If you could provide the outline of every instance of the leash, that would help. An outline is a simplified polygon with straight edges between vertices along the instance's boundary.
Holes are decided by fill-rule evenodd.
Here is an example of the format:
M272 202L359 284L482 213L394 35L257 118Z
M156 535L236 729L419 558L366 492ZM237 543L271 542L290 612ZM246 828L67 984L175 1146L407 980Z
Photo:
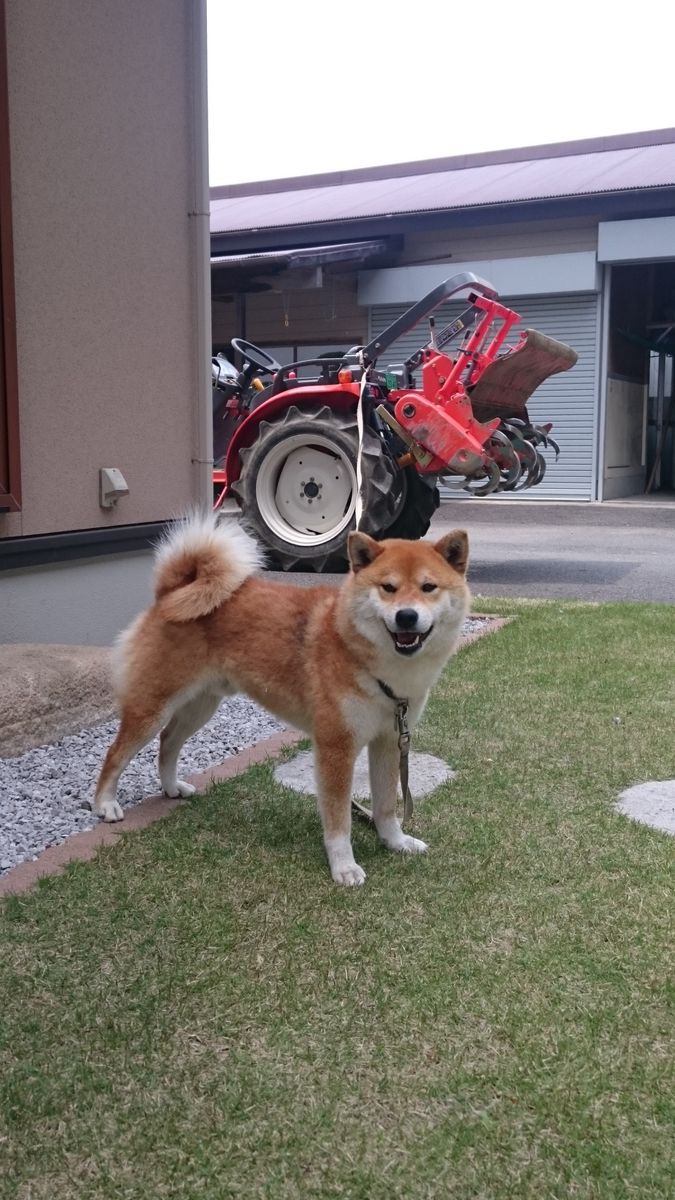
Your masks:
M365 364L363 358L363 352L361 352L360 359L362 372L359 396L356 415L357 419L358 450L357 454L356 475L357 494L355 500L355 528L359 530L363 514L363 504L362 489L363 485L362 460L364 433L364 400L368 379L369 368Z
M377 682L384 695L395 703L395 729L398 735L399 761L399 771L404 808L403 821L405 823L412 819L414 808L413 800L409 785L409 756L411 737L407 717L409 704L407 698L397 697L391 688L379 678ZM364 401L369 369L365 364L362 351L360 358L362 373L357 412L358 448L356 470L357 493L355 501L356 530L360 528L363 512L362 488L363 484L362 467L362 458L364 434ZM371 811L353 799L352 806L355 812L369 821L373 820Z
M404 823L409 821L413 817L414 805L409 786L409 756L411 737L407 717L409 704L408 699L397 697L391 688L379 678L377 683L384 694L396 703L395 722L395 728L398 734L398 745L400 758L399 769L404 808L403 819Z
M395 729L398 735L399 761L399 772L404 809L403 814L403 824L408 823L412 819L414 811L414 804L409 785L409 755L411 740L411 736L407 718L409 704L407 698L398 698L390 687L378 678L377 683L385 696L396 703L395 718ZM374 818L371 811L352 798L352 808L356 814L371 822Z

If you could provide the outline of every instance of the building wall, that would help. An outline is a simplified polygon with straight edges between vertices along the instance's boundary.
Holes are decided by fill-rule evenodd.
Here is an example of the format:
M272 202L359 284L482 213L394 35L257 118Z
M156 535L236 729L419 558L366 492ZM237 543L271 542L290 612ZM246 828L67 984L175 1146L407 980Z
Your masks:
M407 234L399 261L400 265L425 262L452 261L463 262L477 260L524 257L597 250L598 223L584 218L557 222L534 221L497 226L485 225L470 229L449 226L447 230L432 230Z
M344 342L349 346L365 341L367 326L367 310L357 304L357 272L333 275L325 272L322 288L298 288L291 271L277 279L273 290L246 295L245 338L260 346L309 343ZM233 337L241 336L234 300L213 302L213 344L221 346Z
M187 0L67 0L6 0L23 499L23 513L0 517L0 537L161 520L189 503L198 493L197 460L200 350L196 320L195 155L194 114L197 67L192 25L196 5ZM100 466L119 466L131 491L111 512L98 507L98 473Z
M607 500L623 496L643 493L646 480L645 440L647 411L647 385L637 382L611 377L607 379L606 400L606 413L604 435L604 474L602 498Z
M322 289L299 289L292 272L276 278L272 290L246 295L246 338L260 345L358 343L367 338L368 308L358 301L357 270L333 275L326 271ZM414 264L466 261L552 255L597 250L597 223L584 218L565 222L534 222L505 226L487 226L471 229L454 228L450 221L447 229L407 233L395 263L401 267ZM233 298L214 301L212 312L213 343L219 347L241 333L235 303Z

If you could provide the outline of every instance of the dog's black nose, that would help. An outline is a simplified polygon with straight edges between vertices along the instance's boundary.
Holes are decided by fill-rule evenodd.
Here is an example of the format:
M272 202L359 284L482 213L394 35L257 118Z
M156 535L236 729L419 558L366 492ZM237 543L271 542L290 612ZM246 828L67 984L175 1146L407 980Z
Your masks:
M395 618L397 627L403 630L409 631L414 629L418 621L418 614L416 610L409 608L397 610Z

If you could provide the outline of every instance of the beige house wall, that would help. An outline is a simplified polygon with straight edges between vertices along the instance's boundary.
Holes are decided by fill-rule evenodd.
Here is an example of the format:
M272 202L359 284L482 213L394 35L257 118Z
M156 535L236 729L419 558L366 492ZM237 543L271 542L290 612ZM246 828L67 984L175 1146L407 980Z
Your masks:
M203 351L197 326L200 245L195 190L199 150L196 115L203 83L195 32L200 0L6 0L23 501L23 513L0 516L0 538L162 520L197 499L207 470L194 462L205 454L199 440L200 405L205 404ZM111 512L99 507L98 474L101 466L119 467L131 491Z

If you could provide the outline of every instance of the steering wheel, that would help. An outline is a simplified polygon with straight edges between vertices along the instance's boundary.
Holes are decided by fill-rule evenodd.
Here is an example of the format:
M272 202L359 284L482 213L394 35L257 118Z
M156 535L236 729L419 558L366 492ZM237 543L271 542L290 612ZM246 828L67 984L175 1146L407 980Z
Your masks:
M281 365L265 352L248 341L234 337L231 341L232 348L248 363L243 372L248 382L256 371L273 374L281 369Z

